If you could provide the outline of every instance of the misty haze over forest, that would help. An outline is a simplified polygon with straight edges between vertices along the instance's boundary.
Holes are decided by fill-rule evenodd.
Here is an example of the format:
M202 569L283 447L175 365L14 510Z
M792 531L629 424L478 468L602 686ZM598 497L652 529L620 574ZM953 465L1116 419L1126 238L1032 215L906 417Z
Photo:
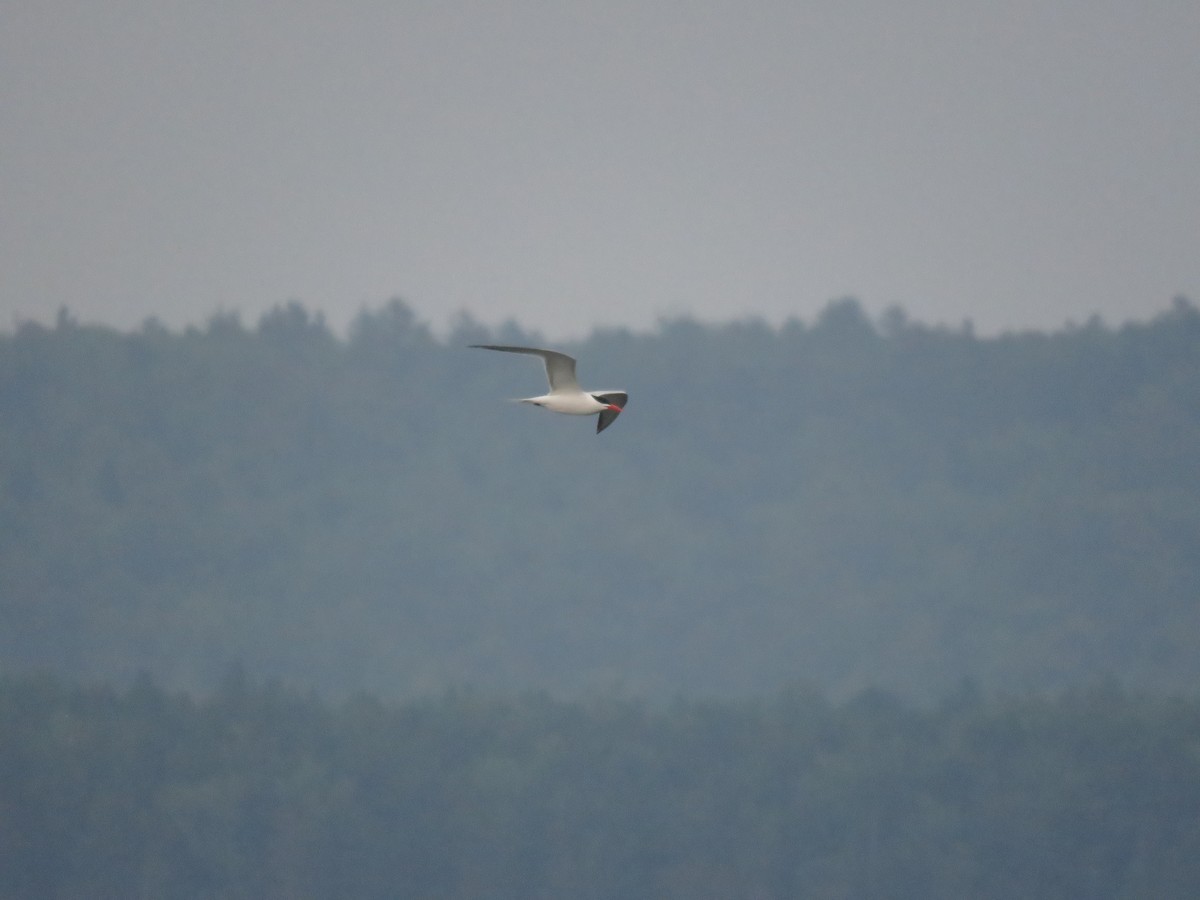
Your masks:
M150 321L134 332L81 324L65 311L52 327L26 322L0 339L0 898L106 896L138 897L719 898L1117 898L1195 895L1200 889L1200 607L1200 311L1182 298L1152 320L1113 328L1096 319L1061 331L988 337L912 322L898 309L872 323L853 299L832 303L811 323L665 321L648 334L605 329L572 346L584 386L628 389L630 405L610 429L506 401L544 388L540 362L467 350L468 343L541 344L515 324L493 331L466 317L441 340L400 301L363 314L344 337L297 303L279 307L251 326L228 314L179 332Z
M895 310L873 324L853 299L833 303L812 323L666 321L650 334L605 329L572 346L583 385L628 389L628 411L600 437L589 422L507 403L545 387L539 362L468 351L469 342L541 343L514 324L494 332L466 318L440 340L400 300L361 315L344 339L297 303L278 308L250 327L230 315L178 333L149 322L133 333L77 324L66 312L53 328L27 323L0 338L0 492L0 587L3 669L124 680L143 669L169 686L209 689L235 664L251 674L339 693L363 689L398 698L460 684L562 692L615 687L638 694L750 695L803 681L842 697L877 684L915 698L940 696L967 678L989 689L1056 688L1110 675L1136 687L1190 689L1200 674L1200 439L1200 313L1183 299L1151 321L1112 328L1097 320L1059 331L978 339L966 329L927 328Z

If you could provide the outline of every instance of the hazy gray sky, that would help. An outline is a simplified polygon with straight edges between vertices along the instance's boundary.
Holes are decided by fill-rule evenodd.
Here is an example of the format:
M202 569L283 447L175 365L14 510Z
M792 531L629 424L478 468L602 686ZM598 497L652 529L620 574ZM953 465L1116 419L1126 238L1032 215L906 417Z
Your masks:
M1200 299L1200 3L1190 0L724 2L632 0L553 2L351 2L0 0L0 328L28 318L47 320L64 304L83 320L135 326L152 314L171 326L203 321L216 310L240 310L249 322L274 303L296 298L342 325L358 310L400 295L435 325L464 309L490 323L511 317L552 337L581 336L594 324L651 327L660 315L810 317L833 297L855 295L874 313L896 303L924 321L975 322L980 331L1081 321L1096 311L1113 323L1163 310L1177 293Z

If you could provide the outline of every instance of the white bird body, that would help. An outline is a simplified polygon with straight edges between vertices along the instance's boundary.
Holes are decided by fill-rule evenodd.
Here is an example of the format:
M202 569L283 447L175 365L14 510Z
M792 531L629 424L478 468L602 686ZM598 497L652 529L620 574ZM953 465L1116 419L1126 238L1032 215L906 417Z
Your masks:
M548 409L555 412L574 415L594 415L610 406L602 403L589 394L582 391L578 393L551 393L535 397L525 398L519 398L516 402L528 403Z
M557 351L544 349L501 345L469 345L476 348L540 356L544 362L550 391L543 395L519 399L515 402L532 404L555 412L573 415L599 415L597 434L609 426L622 411L627 402L628 396L624 391L610 391L590 392L582 390L577 381L575 371L576 362L574 358Z

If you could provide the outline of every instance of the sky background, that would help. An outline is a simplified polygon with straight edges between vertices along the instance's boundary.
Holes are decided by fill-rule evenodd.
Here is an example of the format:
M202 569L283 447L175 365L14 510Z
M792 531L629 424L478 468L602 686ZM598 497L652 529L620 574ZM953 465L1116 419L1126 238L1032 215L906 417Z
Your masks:
M555 2L349 2L0 0L0 328L52 317L65 305L80 319L133 328L152 315L172 328L236 310L250 323L274 304L297 299L338 326L398 295L438 328L463 311L491 324L510 318L551 338L582 337L595 325L651 328L660 317L811 319L830 299L854 295L874 315L895 304L925 322L973 322L978 331L1054 327L1098 313L1111 323L1151 317L1179 294L1200 299L1200 7L1192 0L726 2L630 0Z

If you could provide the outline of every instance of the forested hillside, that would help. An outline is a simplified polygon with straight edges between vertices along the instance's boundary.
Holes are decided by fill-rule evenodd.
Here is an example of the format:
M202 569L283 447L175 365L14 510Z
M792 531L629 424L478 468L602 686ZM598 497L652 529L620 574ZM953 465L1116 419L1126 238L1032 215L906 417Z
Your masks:
M237 661L249 672L336 693L365 689L398 698L461 683L571 691L599 684L649 694L749 695L805 679L841 697L880 683L909 696L939 696L968 677L987 688L1050 688L1113 674L1132 687L1191 690L1200 675L1200 312L1182 299L1153 321L1114 328L1095 322L1061 331L988 338L907 321L898 311L873 324L852 300L833 304L813 323L708 325L668 320L652 333L602 331L571 347L585 387L629 390L628 410L599 437L591 422L504 402L544 388L537 361L466 349L471 342L541 343L513 325L495 334L468 320L439 340L399 301L363 315L343 339L298 305L284 306L251 327L228 315L179 333L151 323L131 334L77 323L65 313L53 328L27 323L0 337L0 663L8 673L43 668L71 677L124 679L144 668L168 686L209 688Z
M608 697L562 703L540 694L502 701L467 692L393 706L359 696L333 704L233 677L204 702L165 693L143 678L127 690L67 689L44 679L0 679L0 898L439 898L592 898L598 900L885 898L920 900L1182 898L1200 895L1200 705L1195 701L1147 699L1109 688L1075 691L1056 698L984 699L968 692L923 712L876 691L836 706L807 691L788 690L769 699L651 705Z

